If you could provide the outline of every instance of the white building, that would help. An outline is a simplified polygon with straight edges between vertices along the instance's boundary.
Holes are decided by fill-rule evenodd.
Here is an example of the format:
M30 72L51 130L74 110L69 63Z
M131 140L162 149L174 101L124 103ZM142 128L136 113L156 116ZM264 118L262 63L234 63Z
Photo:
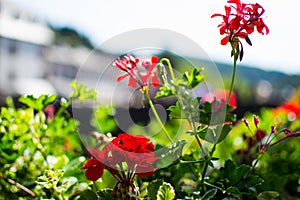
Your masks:
M0 93L6 95L31 93L37 95L43 93L53 93L55 91L51 84L43 79L47 68L47 63L45 63L42 55L45 48L53 42L54 34L47 26L39 22L7 0L0 0Z

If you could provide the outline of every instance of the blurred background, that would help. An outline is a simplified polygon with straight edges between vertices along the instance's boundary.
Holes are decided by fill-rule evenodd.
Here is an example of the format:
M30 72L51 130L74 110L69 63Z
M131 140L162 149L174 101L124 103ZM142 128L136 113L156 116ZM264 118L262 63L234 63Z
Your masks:
M221 22L221 18L210 19L210 16L215 13L224 13L225 0L209 1L190 0L186 1L161 1L155 0L148 2L134 0L101 2L94 0L87 1L77 0L0 0L0 101L2 105L7 96L17 97L24 94L33 94L56 93L67 98L71 91L70 83L75 77L80 66L85 60L92 49L96 48L89 60L83 72L87 78L96 82L98 78L95 73L102 63L106 63L124 53L121 47L127 43L102 49L98 48L101 43L118 34L140 28L161 28L175 31L186 36L201 46L216 64L224 78L225 86L229 84L232 67L229 47L220 45L220 37L217 25ZM300 4L297 0L288 0L283 3L279 1L273 2L258 1L265 9L265 23L270 27L270 34L264 36L257 34L251 35L252 47L245 45L245 53L243 61L238 67L235 91L237 95L239 107L239 112L256 111L263 106L273 107L283 103L300 85L300 71L299 52L300 40L296 38L300 30L299 22L300 14L297 10ZM187 48L183 57L189 57L204 66L207 61L202 58L194 58L195 54ZM175 67L181 67L180 59L165 52L162 56L167 56L174 60ZM163 41L167 51L173 46L165 37ZM107 77L107 87L116 80Z

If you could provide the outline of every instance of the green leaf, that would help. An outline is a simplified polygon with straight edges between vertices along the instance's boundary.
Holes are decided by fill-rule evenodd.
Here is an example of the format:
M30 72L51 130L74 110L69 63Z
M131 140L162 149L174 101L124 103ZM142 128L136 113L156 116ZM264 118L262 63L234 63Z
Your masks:
M108 188L104 189L101 189L101 190L97 192L98 198L98 200L112 200L116 199L112 197L112 189Z
M84 192L80 193L80 198L79 196L78 200L85 200L98 199L97 196L93 191L89 190L85 190Z
M175 161L179 159L182 155L182 151L184 147L184 145L187 143L184 139L173 144L171 148L164 147L162 148L155 152L158 152L160 154L160 158L156 163L157 168L164 168L168 166L174 162Z
M202 200L210 200L214 198L217 193L217 189L212 189L208 191L203 195Z
M164 182L159 188L159 190L157 192L156 199L159 200L173 200L175 197L175 193L174 189L171 184Z
M92 125L96 128L98 132L105 133L112 132L116 130L117 126L114 118L115 110L113 106L111 105L100 105L95 109L94 110L94 114L92 120Z
M182 116L182 112L179 102L177 101L174 107L174 105L168 107L167 110L171 111L170 112L169 116L171 120L172 119L184 119L184 116Z
M60 157L59 155L56 163L54 163L53 168L55 170L61 169L62 168L68 164L69 162L69 158L65 155L61 155Z
M224 124L226 125L217 125L217 127L213 128L208 128L207 131L203 131L199 132L199 136L206 141L210 142L211 143L219 143L226 138L226 137L231 130L231 126L228 124Z
M275 199L280 196L278 192L272 191L265 191L263 192L262 192L257 196L259 200L271 200Z
M58 182L60 181L64 174L63 170L45 170L43 176L39 176L37 181L35 182L45 188L49 189L53 189L57 187Z
M250 169L250 166L244 165L244 164L237 167L235 165L233 161L232 160L228 160L225 162L224 173L225 177L228 179L231 185L234 185L242 180L245 175Z
M88 190L89 189L89 185L86 183L77 182L77 183L73 185L66 191L66 195L70 197L72 197L72 199L76 199L79 198L83 192ZM77 198L75 198L76 196Z
M167 97L175 95L174 90L171 86L172 85L166 84L160 87L158 92L156 94L154 98L157 99L165 97Z
M81 102L83 102L85 100L96 100L97 92L93 89L87 90L86 86L82 83L78 84L76 81L72 81L74 82L71 82L71 86L73 90L73 92L70 96L71 99L77 99Z
M229 194L234 195L240 195L241 193L238 188L231 186L225 191Z
M235 187L242 192L245 192L242 190L252 187L263 182L263 179L259 178L259 176L249 173L251 169L251 167L247 165L244 164L237 166L235 164L232 160L227 160L225 163L224 168L223 166L220 170L223 176L223 180L222 181L225 187L225 188L229 188L233 186Z
M49 96L50 95L42 95L37 98L36 98L32 95L23 96L19 98L19 102L24 104L30 108L32 108L38 111L40 111L44 110L44 108L55 101L57 97L54 93L53 95Z
M228 105L221 105L221 102L217 100L210 103L211 102L204 102L202 107L199 112L200 112L200 115L199 122L203 124L212 125L223 124L223 122L234 122L236 119L236 115L230 112L230 111L234 108Z
M255 175L251 175L251 176L247 178L244 182L244 185L250 187L252 187L259 184L263 182L263 178L262 180L259 176Z
M183 75L183 79L188 82L191 87L193 88L195 87L204 80L204 79L203 75L200 74L201 70L199 69L193 69L193 71L191 73L187 72L186 71Z
M161 185L163 184L163 180L159 179L157 179L149 183L148 187L147 185L147 190L149 197L150 200L156 200L156 195Z
M68 165L64 166L63 169L65 173L65 176L69 176L74 175L74 173L78 171L84 163L86 159L85 158L84 156L79 156L81 157L78 157L69 162Z

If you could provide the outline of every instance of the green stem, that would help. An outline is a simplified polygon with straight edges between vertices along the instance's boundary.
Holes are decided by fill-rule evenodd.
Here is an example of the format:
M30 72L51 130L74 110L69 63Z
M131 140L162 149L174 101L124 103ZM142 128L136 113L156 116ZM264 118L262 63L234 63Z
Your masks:
M238 54L237 52L234 52L234 58L233 69L232 73L231 82L229 93L227 101L229 104L231 96L233 89L235 78L237 64ZM232 48L234 48L233 46Z
M204 180L206 173L209 163L210 162L214 152L216 148L216 145L218 144L215 143L211 151L209 156L207 156L207 158L205 162L205 165L202 172L201 183L204 183Z
M163 62L166 62L169 70L170 72L171 78L174 84L176 82L176 78L174 73L172 65L169 59L165 58L163 58L160 60L160 64L163 64ZM202 154L206 153L205 152L202 145L200 140L198 136L197 137L197 132L196 127L193 121L191 120L193 119L188 119L188 121L191 127L192 127L192 131L194 132L195 136L196 139L199 146L201 150ZM180 95L178 95L178 100L181 106L185 105L184 104L182 99Z
M217 189L223 192L224 194L226 191L219 187L214 185L207 182L204 182L204 184Z
M99 192L98 191L98 188L96 182L93 181L92 187L92 191L95 193Z
M188 161L184 160L180 160L180 163L183 164L190 164L197 163L201 163L205 161L205 159L201 158L203 159L197 160L192 160Z
M166 58L162 58L160 61L161 65L163 62L166 62L169 69L171 76L171 78L174 82L176 80L173 70L170 60Z
M255 172L255 168L262 156L262 154L258 154L258 155L253 165L252 165L250 170L246 173L245 178L248 177L249 177L249 175L253 174Z
M195 135L196 140L201 150L203 156L205 154L205 150L204 150L201 142L198 136L195 124L190 120L188 120L192 128L192 130Z
M260 158L260 154L255 161L255 162L252 167L253 171L254 169L258 163L258 162Z
M152 101L149 95L148 91L145 91L144 93L148 101L154 115L159 124L162 128L163 131L171 143L175 143L174 142L170 136L170 135L162 122L158 114Z

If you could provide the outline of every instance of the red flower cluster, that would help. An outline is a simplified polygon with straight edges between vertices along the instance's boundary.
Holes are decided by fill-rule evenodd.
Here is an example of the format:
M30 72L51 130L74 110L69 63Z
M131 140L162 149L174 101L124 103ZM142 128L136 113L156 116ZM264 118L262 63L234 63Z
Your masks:
M128 134L123 133L118 135L118 137L114 139L104 147L101 151L97 150L91 150L91 152L94 157L89 159L81 168L86 170L85 174L88 180L95 181L99 179L103 174L104 169L107 169L119 182L130 181L127 179L133 179L135 174L141 177L145 177L150 175L156 172L152 163L159 159L154 155L154 146L152 142L147 138L143 136L135 136ZM127 165L126 170L124 167L124 163L128 164ZM125 171L129 172L125 175Z
M155 68L158 62L158 57L154 56L152 56L150 61L145 61L139 62L141 61L137 58L133 57L132 55L128 54L128 55L121 58L119 58L112 64L117 67L121 70L126 72L127 73L116 78L118 82L129 76L129 80L128 85L129 86L133 88L137 87L138 84L141 88L148 87L150 80L152 84L152 86L156 87L160 85L160 82L156 74L156 68ZM138 66L139 64L140 63L142 69L140 70Z
M275 109L274 110L275 114L279 112L283 112L287 114L289 118L293 119L291 120L296 120L299 116L300 118L300 103L298 103L294 101L291 101L287 102L280 106Z
M242 39L246 39L246 42L250 45L252 45L248 35L254 32L255 27L258 32L262 34L269 34L269 29L266 25L261 17L265 11L263 7L257 3L255 4L247 4L243 3L239 0L228 0L227 2L234 5L225 6L225 15L219 14L215 14L211 16L212 18L218 16L223 17L223 22L217 27L220 27L220 35L227 34L221 41L221 45L226 45L229 41L230 43L234 42L240 38Z

